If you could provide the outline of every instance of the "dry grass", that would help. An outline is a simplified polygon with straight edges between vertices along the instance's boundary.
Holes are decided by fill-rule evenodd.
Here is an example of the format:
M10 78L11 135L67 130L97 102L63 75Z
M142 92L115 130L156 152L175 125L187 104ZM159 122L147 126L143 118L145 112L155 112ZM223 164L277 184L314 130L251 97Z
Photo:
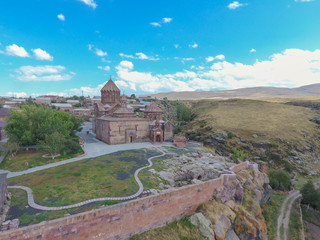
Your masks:
M203 240L208 239L202 236L198 228L191 224L189 220L189 217L185 217L177 221L175 221L161 228L151 230L143 233L139 235L134 236L130 239L135 240L148 240L146 239L155 240Z
M193 109L197 115L198 125L200 120L205 120L207 125L212 125L215 129L219 129L245 137L252 138L251 134L266 134L265 138L282 138L282 139L299 141L304 139L302 132L305 132L311 135L317 133L316 124L308 120L315 116L315 112L307 108L288 105L264 101L239 99L231 99L225 101L203 100L194 105ZM197 123L193 127L198 128Z

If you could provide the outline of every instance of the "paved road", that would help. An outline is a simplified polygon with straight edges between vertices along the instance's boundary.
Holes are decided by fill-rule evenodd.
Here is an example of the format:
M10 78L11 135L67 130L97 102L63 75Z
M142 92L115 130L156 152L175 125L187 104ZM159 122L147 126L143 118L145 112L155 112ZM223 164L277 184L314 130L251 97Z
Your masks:
M34 172L39 171L50 168L85 159L89 158L93 158L104 155L120 151L147 148L151 148L155 146L151 143L147 142L141 143L134 143L114 145L109 145L103 142L96 139L94 133L89 129L93 128L91 123L85 123L82 131L77 134L79 136L84 140L84 148L86 155L79 157L72 158L70 159L49 164L28 169L24 171L16 172L8 172L8 178L10 178ZM169 145L171 144L165 143L162 145ZM89 134L86 133L89 131Z
M287 197L283 203L281 209L280 214L278 218L277 227L277 240L287 240L287 234L290 217L292 206L295 200L302 196L301 195L299 191L292 191ZM283 238L281 232L281 228L283 225Z
M98 198L92 199L74 204L66 206L56 207L48 207L40 205L36 203L35 203L32 191L33 190L29 188L24 186L8 186L8 188L15 189L21 189L27 192L28 204L30 207L41 210L59 210L72 208L77 207L79 207L86 204L94 202L110 200L118 200L123 201L133 199L139 196L143 192L144 188L142 183L138 177L139 172L144 169L147 168L151 167L153 165L152 160L163 156L167 154L158 148L156 149L162 153L162 154L155 156L151 157L148 159L149 165L144 167L142 167L136 170L134 174L134 177L139 187L139 189L135 194L125 197L108 197Z

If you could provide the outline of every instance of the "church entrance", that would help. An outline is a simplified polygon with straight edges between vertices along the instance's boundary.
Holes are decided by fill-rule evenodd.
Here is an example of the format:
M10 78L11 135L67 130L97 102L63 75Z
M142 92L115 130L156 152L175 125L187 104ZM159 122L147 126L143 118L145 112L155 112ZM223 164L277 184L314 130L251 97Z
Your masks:
M160 135L156 135L156 142L161 142L161 136Z
M133 143L133 136L129 136L129 143Z

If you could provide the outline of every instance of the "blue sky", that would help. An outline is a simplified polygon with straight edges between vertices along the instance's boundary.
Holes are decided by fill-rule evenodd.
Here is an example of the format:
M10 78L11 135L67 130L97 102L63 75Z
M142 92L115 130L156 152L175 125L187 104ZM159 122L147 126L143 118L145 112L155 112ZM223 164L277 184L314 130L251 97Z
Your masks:
M109 75L126 94L154 93L168 91L197 91L262 86L295 87L320 82L320 0L298 0L221 1L209 0L178 0L174 1L132 0L58 0L52 1L36 0L0 0L0 95L21 96L54 93L65 95L81 94L98 96L100 87L109 79Z

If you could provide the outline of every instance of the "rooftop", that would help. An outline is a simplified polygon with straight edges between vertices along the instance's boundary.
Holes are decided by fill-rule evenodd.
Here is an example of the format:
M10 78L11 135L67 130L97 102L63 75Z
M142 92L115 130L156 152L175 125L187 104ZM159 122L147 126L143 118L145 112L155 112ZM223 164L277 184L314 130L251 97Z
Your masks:
M0 117L5 117L10 116L10 114L8 110L9 109L4 108L0 108Z
M101 90L102 91L111 91L120 92L120 90L112 80L111 77L110 79L104 86Z
M163 113L161 112L163 112L159 106L154 102L152 102L145 110L145 112Z

